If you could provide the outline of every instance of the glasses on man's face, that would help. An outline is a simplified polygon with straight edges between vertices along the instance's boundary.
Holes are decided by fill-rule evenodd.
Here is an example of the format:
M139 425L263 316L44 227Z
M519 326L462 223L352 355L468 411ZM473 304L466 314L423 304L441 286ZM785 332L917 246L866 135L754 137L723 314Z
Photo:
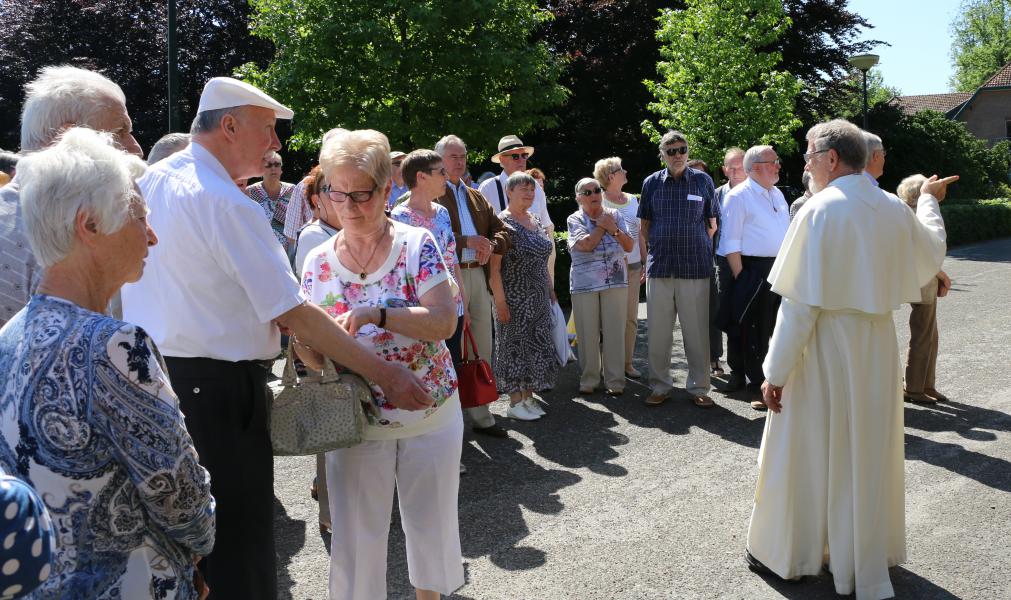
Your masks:
M402 163L402 161L396 161L392 163L392 166L397 169L398 169L401 167Z
M582 190L578 193L582 196L589 196L602 193L602 188L598 186L594 188Z
M282 167L282 163L280 162L269 162L264 166L267 168L278 168Z
M822 150L818 150L810 152L803 154L803 158L806 163L811 161L815 155L823 153L828 151L828 149L824 149Z
M781 159L778 158L773 160L755 161L755 164L770 164L781 165Z
M439 167L437 168L433 167L424 171L430 175L435 173L439 173L440 175L445 177L447 175L445 167Z
M627 172L624 168L620 167L616 168L609 172L613 175L620 172L621 173L625 173Z
M377 188L374 187L369 190L365 190L346 192L332 190L329 183L321 189L321 193L325 194L331 201L338 202L343 202L348 199L355 203L364 203L370 200Z
M674 147L665 149L665 154L670 157L673 157L679 154L686 155L688 151L688 146L681 146L679 147Z
M512 160L516 161L521 160L525 160L529 158L529 153L515 153L511 154L504 155L509 156Z

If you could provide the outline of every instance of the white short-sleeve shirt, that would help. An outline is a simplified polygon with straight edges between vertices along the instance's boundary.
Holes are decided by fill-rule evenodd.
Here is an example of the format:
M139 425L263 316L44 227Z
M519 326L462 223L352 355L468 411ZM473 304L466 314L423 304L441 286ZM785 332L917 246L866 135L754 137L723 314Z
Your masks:
M496 214L507 208L508 200L506 196L507 184L509 176L503 170L496 178L489 179L480 185L479 191L495 209ZM547 209L546 195L539 183L535 181L535 196L529 212L538 217L544 227L554 227ZM496 181L500 182L503 196L499 196Z
M776 187L767 190L749 177L741 184L733 188L725 197L722 209L722 232L717 253L722 256L737 252L745 256L760 257L776 257L790 224L789 209L782 192Z
M149 222L160 240L150 251L141 280L123 287L124 320L144 327L164 355L175 357L203 357L229 361L269 359L280 353L280 332L273 319L306 301L285 255L263 215L262 209L239 190L217 158L194 141L186 149L155 165L137 182L151 211Z

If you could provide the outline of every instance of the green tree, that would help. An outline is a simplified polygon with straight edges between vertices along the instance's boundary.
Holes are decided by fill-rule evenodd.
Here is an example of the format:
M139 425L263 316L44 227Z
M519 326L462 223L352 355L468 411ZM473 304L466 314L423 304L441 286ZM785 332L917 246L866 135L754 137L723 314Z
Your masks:
M332 127L372 128L385 132L395 147L406 150L431 146L444 134L455 133L467 141L476 158L495 148L498 138L507 133L521 134L533 128L555 123L550 111L564 101L567 92L558 82L562 66L543 43L530 43L531 33L551 16L532 0L449 0L423 3L412 0L254 0L253 35L270 40L278 48L275 58L265 70L252 65L242 70L242 76L266 89L295 110L293 144L301 148L313 148L323 132Z
M734 145L747 146L760 143L772 144L785 151L795 149L796 143L791 134L802 124L794 115L795 101L802 83L790 73L776 69L782 57L779 52L766 50L785 33L790 24L780 0L687 0L684 10L662 10L657 33L662 60L656 65L661 80L644 82L657 100L648 106L659 118L661 127L680 129L690 138L693 156L718 165L724 148ZM656 140L661 135L651 122L643 121L642 128Z
M950 83L956 91L973 92L1006 64L1011 61L1011 0L967 0L962 4L960 17L952 24L953 38L951 52L955 70Z
M836 83L833 89L833 101L824 107L825 112L818 116L821 119L841 118L852 119L856 122L861 119L863 112L863 72L852 68L850 74ZM879 104L888 102L896 96L900 95L900 89L885 84L882 74L878 70L872 69L867 73L868 101L868 108L873 107Z

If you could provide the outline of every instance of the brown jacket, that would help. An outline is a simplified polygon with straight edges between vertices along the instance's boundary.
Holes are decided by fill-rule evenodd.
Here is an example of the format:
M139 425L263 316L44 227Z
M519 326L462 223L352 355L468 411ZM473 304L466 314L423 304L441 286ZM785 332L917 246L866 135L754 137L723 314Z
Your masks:
M509 248L511 244L510 237L505 225L499 218L491 205L480 192L468 186L466 190L468 197L468 208L478 234L491 240L494 246L493 253L503 255ZM452 227L456 239L458 259L462 257L462 252L466 245L466 236L461 234L461 227L456 197L452 189L447 186L445 194L434 201L447 209L450 215ZM483 267L487 281L489 277L489 265L485 263Z

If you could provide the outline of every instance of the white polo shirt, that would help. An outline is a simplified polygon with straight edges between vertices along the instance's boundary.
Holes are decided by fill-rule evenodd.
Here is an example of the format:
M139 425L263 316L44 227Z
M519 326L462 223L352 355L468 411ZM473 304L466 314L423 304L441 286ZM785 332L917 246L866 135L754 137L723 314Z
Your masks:
M260 207L240 191L216 158L194 141L187 148L152 167L137 183L151 210L150 223L160 242L150 250L141 281L123 287L124 320L142 326L166 357L203 357L229 361L269 359L280 352L280 332L272 320L307 300Z
M717 253L722 256L737 252L745 256L762 257L776 257L790 224L789 209L782 192L775 187L768 191L749 177L743 183L735 187L727 193L722 209L722 232Z
M485 197L492 206L497 214L506 208L508 203L507 196L507 184L509 176L503 170L497 178L491 178L481 184L478 191ZM554 227L546 206L546 196L540 184L535 179L535 196L529 212L537 217L545 227ZM503 196L499 196L496 181L500 182Z

